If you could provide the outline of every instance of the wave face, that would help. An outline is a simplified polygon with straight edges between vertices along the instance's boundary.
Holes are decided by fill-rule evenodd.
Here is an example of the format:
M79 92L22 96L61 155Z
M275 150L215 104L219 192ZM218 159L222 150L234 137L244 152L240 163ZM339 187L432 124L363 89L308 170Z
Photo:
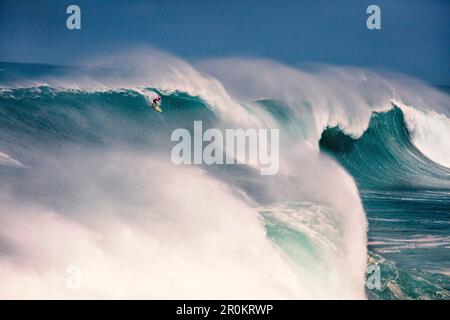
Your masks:
M404 122L403 113L397 107L386 113L385 125L399 121L383 138L401 141L376 149L367 135L377 127L380 134L384 129L377 116L370 118L372 112L390 110L390 98L408 105L420 104L426 98L431 109L444 116L448 96L421 85L410 90L392 84L376 75L357 70L322 70L306 72L266 61L223 60L200 63L194 67L179 59L162 53L143 52L91 61L95 68L1 64L0 83L0 196L0 297L97 298L366 298L365 277L368 262L382 265L383 291L369 292L371 298L404 298L405 287L425 273L429 284L420 295L406 294L414 298L442 298L446 291L427 272L437 271L417 262L422 273L414 275L400 263L405 255L390 256L376 250L375 240L395 242L402 225L389 229L375 228L374 219L392 219L386 212L397 207L388 201L380 204L374 212L368 203L366 195L384 191L383 196L416 192L417 197L434 193L437 197L433 207L423 204L443 221L441 236L423 237L421 243L442 244L448 236L446 200L439 199L448 185L444 175L448 169L430 160L432 156L442 159L442 154L426 155L426 141L420 137L423 120L415 123L416 140L422 143L419 149ZM204 128L280 128L280 173L274 176L261 176L256 169L245 165L223 166L192 165L176 166L171 161L171 133L179 127L192 131L195 120L201 120ZM80 269L83 283L78 290L68 290L66 270L72 266ZM387 181L365 173L381 164L388 166L391 176ZM157 94L162 97L162 113L153 112L148 103ZM394 264L407 280L392 284ZM447 266L441 258L435 266L445 273ZM402 207L395 219L409 219ZM367 222L365 210L369 219L369 261L367 249ZM370 165L366 158L379 162ZM343 130L329 129L339 125ZM331 153L337 161L324 153Z
M356 139L346 135L339 127L329 128L323 132L320 141L321 150L326 150L337 156L342 164L348 169L357 180L361 188L368 189L386 189L415 190L423 188L431 189L446 190L450 188L450 183L449 179L450 169L433 162L428 158L413 144L412 137L406 125L404 115L401 109L395 106L390 111L373 114L368 127L362 136Z
M448 298L449 277L444 274L450 267L448 249L450 239L448 234L450 226L450 168L442 166L426 157L413 143L414 139L408 128L404 114L400 108L394 105L390 111L373 114L368 128L360 138L352 138L336 127L326 129L323 133L320 142L321 149L336 158L356 179L369 221L369 247L373 252L373 257L382 267L386 276L386 289L382 292L372 292L376 297L387 298Z
M364 259L355 264L354 257L361 249L364 258L365 246L363 227L357 233L349 229L346 236L342 237L342 230L347 230L346 217L326 202L311 204L306 196L295 196L289 189L284 197L272 190L289 178L263 179L255 169L244 166L215 167L175 166L170 161L170 134L177 128L192 129L194 120L202 120L204 128L225 126L203 99L180 92L164 93L152 88L145 89L147 94L157 92L162 95L164 113L157 113L150 109L146 95L134 90L126 89L91 92L83 90L64 90L42 86L36 87L4 90L0 95L1 115L1 150L24 163L25 168L0 164L1 192L5 200L0 208L2 243L1 296L33 297L27 286L17 288L16 283L28 283L45 297L104 297L197 298L226 297L231 298L364 297ZM86 274L86 289L74 292L66 291L64 282L53 279L53 270L62 278L66 266L79 266ZM350 193L347 197L356 202L354 215L364 221L359 201ZM355 269L354 274L345 278L336 277L353 264ZM349 248L350 238L360 237L361 247ZM291 230L296 236L289 238L275 230ZM322 224L317 225L317 215L324 211ZM133 270L125 279L122 270ZM284 219L280 218L282 210L289 210ZM321 273L313 266L317 264L324 267ZM294 197L295 203L284 202L290 197ZM314 260L302 261L305 256L312 256ZM30 232L22 233L24 227Z

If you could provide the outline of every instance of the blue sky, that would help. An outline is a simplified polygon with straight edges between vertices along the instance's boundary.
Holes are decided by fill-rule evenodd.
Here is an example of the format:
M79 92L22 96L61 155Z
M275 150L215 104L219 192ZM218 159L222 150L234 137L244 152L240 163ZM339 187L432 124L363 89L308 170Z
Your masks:
M435 84L450 84L450 0L390 0L386 1L346 0L337 1L329 0L159 0L142 1L94 0L52 1L0 0L0 61L35 62L63 64L76 64L78 60L100 53L126 49L136 45L148 44L168 51L189 60L211 57L236 56L254 56L270 58L292 65L314 62L343 65L350 65L389 70L409 74ZM71 4L80 5L82 14L82 30L70 32L66 27L66 7ZM371 3L381 6L382 30L372 32L366 28L366 9Z

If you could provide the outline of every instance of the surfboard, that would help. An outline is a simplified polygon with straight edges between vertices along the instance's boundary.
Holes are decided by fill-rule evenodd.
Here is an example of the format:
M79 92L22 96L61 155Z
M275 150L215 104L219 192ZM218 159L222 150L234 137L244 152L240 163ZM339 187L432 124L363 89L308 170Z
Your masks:
M156 104L151 104L151 107L155 110L159 112L161 112L164 111L160 108L161 107Z

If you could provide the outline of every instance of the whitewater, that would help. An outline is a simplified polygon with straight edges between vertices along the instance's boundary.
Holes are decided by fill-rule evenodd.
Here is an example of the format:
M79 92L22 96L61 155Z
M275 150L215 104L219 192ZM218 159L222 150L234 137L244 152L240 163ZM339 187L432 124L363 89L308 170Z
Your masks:
M0 79L0 298L128 298L331 299L401 298L412 296L407 285L424 281L422 297L446 297L446 289L441 287L447 278L434 282L427 271L444 278L450 267L444 258L431 268L423 266L420 276L398 268L393 261L402 263L403 255L384 257L388 246L372 247L375 243L394 244L399 253L405 244L428 243L445 256L448 251L450 192L450 117L448 94L415 80L401 76L348 67L316 66L301 69L262 59L221 58L189 63L175 56L152 49L140 49L133 52L97 57L80 62L81 67L54 67L1 63ZM261 176L257 169L247 166L177 166L170 161L171 133L178 128L192 129L196 120L201 120L205 128L280 128L280 170L276 176ZM366 216L373 209L369 197L405 197L407 189L411 199L422 199L425 207L439 215L439 220L428 214L435 226L441 220L441 234L428 237L421 228L408 239L391 239L396 230L370 235L371 219L403 219L406 212L399 209L397 217ZM384 272L383 292L370 292L365 288L367 264L379 264ZM67 290L67 272L69 266L80 267L83 285L77 290ZM156 94L162 96L162 114L149 109L149 102ZM372 154L375 144L381 151Z

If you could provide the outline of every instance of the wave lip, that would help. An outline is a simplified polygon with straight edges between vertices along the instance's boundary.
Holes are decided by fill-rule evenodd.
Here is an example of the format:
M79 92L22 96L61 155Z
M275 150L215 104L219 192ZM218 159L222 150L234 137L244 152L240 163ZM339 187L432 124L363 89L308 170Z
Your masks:
M334 127L324 130L319 143L322 150L328 152L339 160L351 173L356 179L361 187L368 189L375 188L429 189L450 190L450 168L441 165L429 158L415 145L414 132L410 133L403 109L394 105L388 112L373 112L368 128L360 138L354 138L348 135L339 127ZM413 112L409 110L409 115Z
M433 111L427 111L418 109L404 104L400 102L396 102L396 105L402 109L405 119L406 126L412 137L412 140L415 146L425 155L430 159L439 164L448 168L450 168L450 144L448 140L450 136L450 118L443 114L437 113Z

